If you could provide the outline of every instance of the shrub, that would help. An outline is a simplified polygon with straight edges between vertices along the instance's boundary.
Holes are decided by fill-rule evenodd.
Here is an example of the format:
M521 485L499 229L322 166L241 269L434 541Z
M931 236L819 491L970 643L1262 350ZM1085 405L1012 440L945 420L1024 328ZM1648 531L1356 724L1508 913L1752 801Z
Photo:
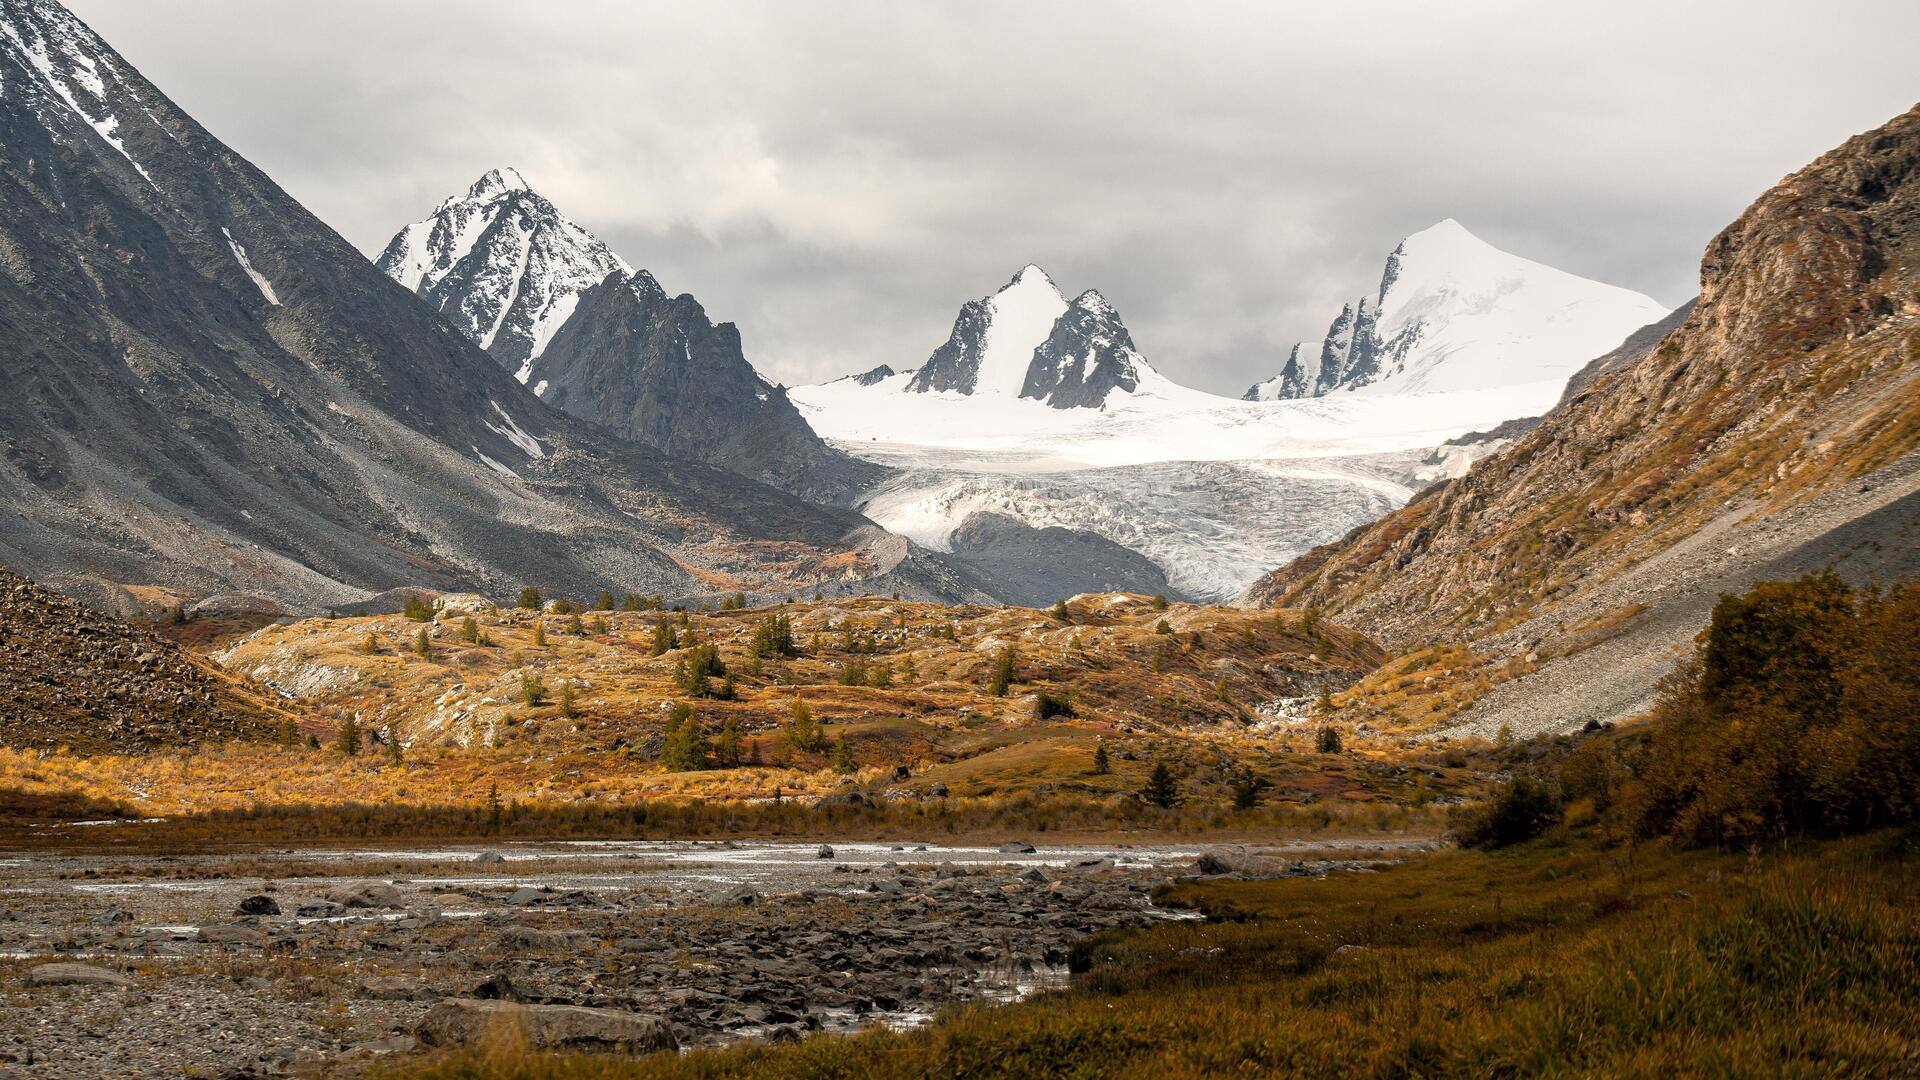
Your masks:
M1058 717L1070 717L1074 715L1074 710L1069 697L1064 694L1056 694L1044 690L1036 692L1032 717L1037 721L1043 721Z
M1316 741L1316 748L1319 753L1326 754L1339 753L1342 749L1342 740L1338 730L1330 726L1323 726L1318 733Z
M539 610L542 602L542 595L539 589L531 586L522 589L519 599L519 607L527 609Z
M1920 587L1906 582L1885 593L1852 588L1829 571L1788 582L1763 582L1742 596L1722 595L1693 653L1665 682L1653 715L1659 722L1622 800L1640 835L1674 835L1696 844L1744 843L1797 834L1841 834L1914 821L1920 810L1920 643L1912 629L1920 620Z
M1463 813L1455 827L1458 840L1464 847L1497 848L1523 842L1539 836L1559 820L1561 806L1545 781L1521 775L1502 785L1487 803Z
M1055 619L1062 622L1069 622L1071 617L1065 601L1063 600L1057 600L1049 610L1049 614Z
M538 674L526 673L522 675L521 686L521 698L524 704L530 707L538 707L545 701L547 690Z
M406 618L412 621L424 622L432 620L434 610L432 605L417 595L409 595L405 600L403 611Z

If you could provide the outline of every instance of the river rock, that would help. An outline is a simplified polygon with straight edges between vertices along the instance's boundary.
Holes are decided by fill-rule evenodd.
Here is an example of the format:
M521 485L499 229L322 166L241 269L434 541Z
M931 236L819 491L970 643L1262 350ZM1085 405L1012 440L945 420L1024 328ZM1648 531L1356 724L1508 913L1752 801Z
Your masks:
M403 906L402 896L396 887L387 882L375 880L365 880L341 884L326 893L326 899L345 908L398 908Z
M1024 841L1008 841L999 846L999 852L1007 854L1031 854L1036 852L1036 848L1031 844Z
M677 1049L678 1043L668 1024L659 1016L609 1009L559 1005L526 1005L495 1000L456 998L443 1000L432 1007L418 1027L421 1040L435 1046L458 1046L470 1044L495 1029L519 1027L530 1045L537 1049L606 1050L632 1054Z
M87 985L125 988L135 985L131 978L119 972L88 964L63 962L38 965L29 972L29 984L36 986L75 985Z
M242 899L236 907L239 914L252 916L281 914L281 908L274 898L260 894L255 894Z

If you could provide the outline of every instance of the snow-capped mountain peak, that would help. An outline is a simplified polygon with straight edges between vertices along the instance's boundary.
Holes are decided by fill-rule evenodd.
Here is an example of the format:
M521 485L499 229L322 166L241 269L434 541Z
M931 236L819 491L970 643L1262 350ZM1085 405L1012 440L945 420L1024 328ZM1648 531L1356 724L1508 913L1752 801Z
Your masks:
M615 274L636 278L634 269L589 232L562 214L512 167L490 169L463 193L444 200L429 218L408 225L397 233L376 263L380 269L402 285L414 291L525 382L537 383L533 376L537 362L584 292Z
M1345 305L1321 342L1294 346L1279 375L1248 389L1247 400L1306 397L1345 392L1374 394L1479 390L1533 383L1561 382L1633 331L1666 315L1666 308L1645 295L1590 280L1502 251L1473 234L1456 220L1448 218L1403 239L1386 260L1377 291Z
M1046 341L1057 319L1068 310L1067 300L1041 267L1028 263L996 293L963 305L948 339L916 372L907 389L915 392L950 391L962 394L1012 398L1020 396L1034 352Z

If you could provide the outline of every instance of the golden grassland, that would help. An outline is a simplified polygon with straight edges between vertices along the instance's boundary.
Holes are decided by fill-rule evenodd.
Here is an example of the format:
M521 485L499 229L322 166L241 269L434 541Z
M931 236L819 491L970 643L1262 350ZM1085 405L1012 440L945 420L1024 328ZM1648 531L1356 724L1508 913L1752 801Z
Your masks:
M1920 884L1911 837L1883 834L1754 854L1613 845L1575 829L1544 841L1495 852L1447 852L1381 872L1252 882L1208 882L1175 887L1167 898L1193 904L1217 920L1092 939L1076 960L1086 970L1074 989L1011 1006L957 1010L925 1030L813 1038L792 1047L754 1047L636 1059L529 1055L510 1043L397 1065L380 1074L388 1080L604 1080L651 1077L1122 1076L1893 1075L1912 1070L1920 1048Z

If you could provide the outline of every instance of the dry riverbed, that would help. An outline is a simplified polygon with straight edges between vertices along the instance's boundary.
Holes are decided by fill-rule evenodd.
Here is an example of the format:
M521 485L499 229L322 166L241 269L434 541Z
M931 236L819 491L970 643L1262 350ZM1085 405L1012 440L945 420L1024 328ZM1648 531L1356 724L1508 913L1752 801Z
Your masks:
M1316 875L1427 846L1421 841L1367 841L1363 848L1322 841L1233 847L945 847L909 844L577 842L398 850L287 850L144 857L40 853L0 856L0 1068L35 1077L177 1076L246 1077L345 1071L375 1059L474 1036L506 1002L537 1042L626 1050L798 1037L810 1030L917 1024L950 1003L1010 999L1064 983L1072 945L1096 931L1185 916L1150 903L1152 886L1195 872Z

